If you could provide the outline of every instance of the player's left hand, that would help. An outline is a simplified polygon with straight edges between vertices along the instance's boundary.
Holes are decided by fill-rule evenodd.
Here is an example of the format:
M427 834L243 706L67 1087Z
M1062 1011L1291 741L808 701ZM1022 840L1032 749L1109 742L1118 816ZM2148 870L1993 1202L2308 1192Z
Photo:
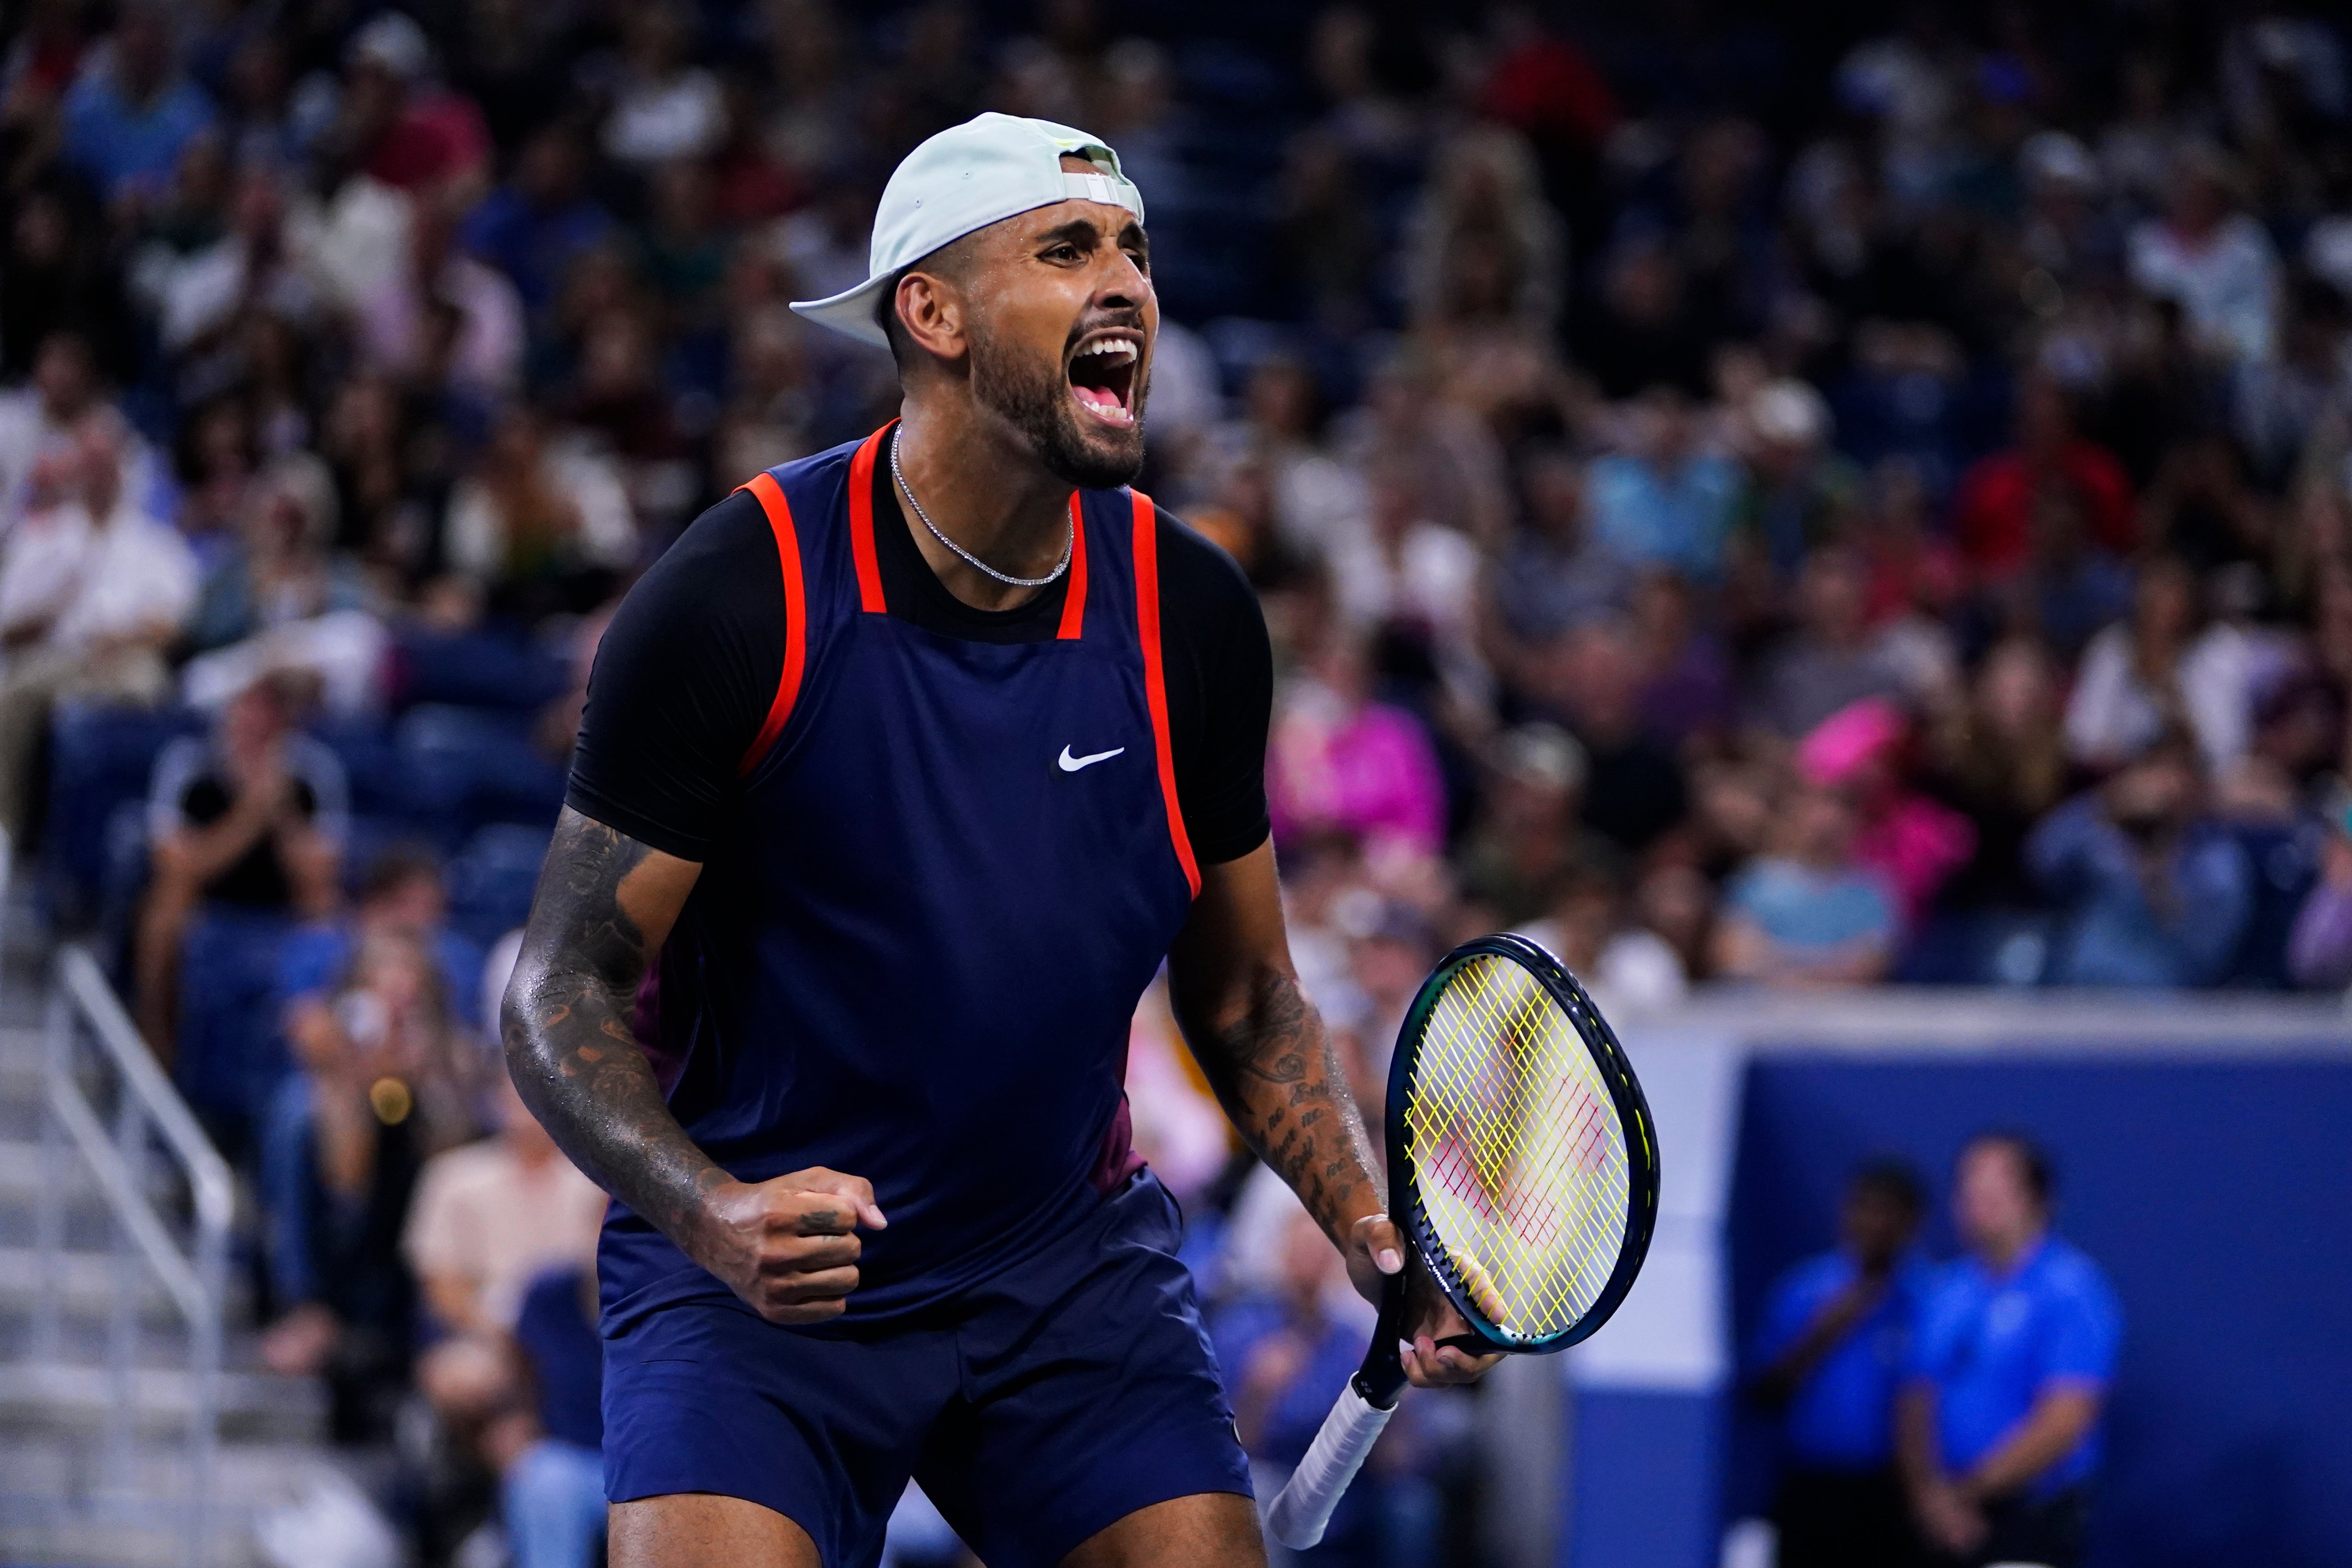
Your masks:
M1407 1281L1408 1321L1414 1325L1412 1341L1400 1353L1409 1382L1416 1387L1451 1386L1474 1382L1501 1359L1499 1352L1477 1355L1438 1342L1470 1331L1467 1324L1424 1268L1416 1268ZM1343 1250L1350 1279L1360 1295L1378 1306L1385 1289L1385 1277L1400 1273L1406 1266L1406 1247L1400 1230L1386 1215L1370 1215L1355 1222Z

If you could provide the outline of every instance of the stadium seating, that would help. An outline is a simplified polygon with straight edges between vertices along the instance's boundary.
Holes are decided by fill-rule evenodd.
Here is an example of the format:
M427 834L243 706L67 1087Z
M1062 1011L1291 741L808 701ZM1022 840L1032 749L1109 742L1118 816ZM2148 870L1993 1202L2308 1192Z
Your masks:
M85 925L100 914L100 902L110 879L110 829L121 807L145 801L155 755L173 739L203 731L203 717L184 710L153 710L68 700L58 705L52 719L42 842L44 846L42 888L58 919L70 926Z
M451 927L486 949L524 921L551 837L546 827L508 823L491 823L478 828L446 869Z

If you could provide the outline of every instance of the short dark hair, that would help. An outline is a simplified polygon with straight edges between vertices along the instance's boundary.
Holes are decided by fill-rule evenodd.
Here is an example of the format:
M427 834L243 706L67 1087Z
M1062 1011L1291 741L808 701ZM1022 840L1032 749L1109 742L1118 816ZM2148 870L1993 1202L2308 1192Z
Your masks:
M1927 1198L1925 1184L1910 1162L1895 1156L1881 1156L1864 1162L1852 1172L1846 1187L1850 1197L1874 1197L1885 1199L1915 1219L1925 1212Z
M79 325L68 324L52 328L41 333L36 346L35 358L53 349L74 353L81 358L86 365L95 369L96 360L95 346L89 332Z
M875 321L887 340L889 350L895 362L903 365L908 343L904 327L896 309L896 298L900 283L920 263L914 263L891 273L887 286L876 300Z
M2036 1203L2046 1210L2055 1194L2055 1174L2052 1159L2044 1147L2032 1136L2019 1130L1994 1128L1978 1131L1964 1143L1959 1157L1964 1160L1975 1149L1990 1146L2004 1148L2010 1152Z
M418 879L431 879L437 887L443 882L440 859L430 847L417 842L395 842L382 848L369 860L359 891L361 901L369 903L393 893Z

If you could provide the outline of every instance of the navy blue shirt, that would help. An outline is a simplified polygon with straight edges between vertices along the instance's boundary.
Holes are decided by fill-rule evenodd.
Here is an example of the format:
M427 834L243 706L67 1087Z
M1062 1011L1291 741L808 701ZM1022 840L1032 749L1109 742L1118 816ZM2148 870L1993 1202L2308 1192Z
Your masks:
M622 781L659 796L648 773L602 766L624 754L662 759L705 805L671 826L703 869L664 947L648 1050L679 1124L715 1163L746 1183L818 1165L866 1177L889 1224L866 1235L842 1333L929 1313L1072 1231L1137 1167L1121 1090L1133 1011L1189 914L1200 884L1168 630L1188 593L1157 569L1188 550L1223 562L1225 642L1265 644L1264 624L1236 567L1132 491L1080 491L1061 608L1044 639L989 640L891 613L893 604L940 587L871 470L885 465L882 433L755 481L770 539L719 552L775 605L779 677L748 748L710 738L681 754L672 717L707 701L739 713L757 638L707 643L708 614L646 594L657 565L623 605L598 656L572 788L573 806L660 848L664 825L614 799ZM741 1304L644 1218L614 1205L600 1254L607 1337L624 1337L644 1315L688 1300ZM1226 752L1246 814L1219 813L1232 854L1263 842L1264 692L1202 685L1199 721L1245 740ZM919 576L902 595L886 566L894 547L914 555Z
M1879 1303L1827 1352L1795 1389L1783 1417L1784 1454L1790 1464L1803 1469L1856 1472L1882 1469L1893 1461L1893 1404L1907 1358L1920 1303L1933 1273L1923 1260L1914 1258L1900 1264ZM1854 1259L1840 1250L1793 1266L1772 1286L1751 1346L1749 1368L1759 1373L1792 1347L1824 1309L1859 1276Z
M769 524L752 495L739 489L705 512L629 592L600 643L572 763L568 803L573 809L666 853L698 862L709 858L739 783L738 761L763 726L783 667L789 624ZM1271 646L1254 591L1235 563L1213 543L1163 514L1160 532L1161 638L1175 786L1193 849L1204 866L1241 858L1269 837L1264 760L1274 689ZM870 489L877 570L890 616L958 640L986 644L1038 643L1056 637L1071 584L1068 574L1014 609L992 611L963 605L937 578L899 517L886 463L878 463Z
M2120 1308L2103 1272L2086 1255L2061 1239L2048 1237L2000 1279L1971 1257L1940 1269L1925 1300L1906 1377L1930 1386L1936 1395L1942 1458L1948 1470L1961 1474L1978 1463L2017 1426L2044 1390L2073 1387L2102 1392L2112 1377L2121 1331ZM2096 1423L2073 1451L2032 1484L2030 1495L2044 1498L2084 1480L2098 1468L2102 1435Z

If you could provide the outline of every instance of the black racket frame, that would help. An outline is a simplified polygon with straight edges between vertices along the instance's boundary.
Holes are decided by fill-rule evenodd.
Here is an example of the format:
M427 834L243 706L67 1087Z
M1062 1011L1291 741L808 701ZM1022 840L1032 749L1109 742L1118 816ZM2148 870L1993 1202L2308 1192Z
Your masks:
M1467 940L1446 954L1424 982L1402 1021L1391 1066L1385 1126L1391 1216L1412 1241L1407 1269L1387 1281L1370 1349L1354 1381L1359 1393L1382 1409L1392 1405L1405 1381L1397 1348L1404 1333L1408 1279L1416 1268L1427 1270L1471 1331L1440 1342L1474 1353L1556 1353L1596 1332L1621 1305L1643 1263L1654 1230L1661 1173L1655 1129L1643 1091L1613 1031L1576 978L1538 944L1514 934L1496 933ZM1407 1149L1406 1098L1430 1016L1447 982L1466 963L1480 957L1499 957L1525 968L1562 1006L1598 1066L1627 1138L1630 1183L1624 1236L1615 1270L1588 1311L1566 1331L1538 1342L1509 1338L1491 1329L1429 1217Z

